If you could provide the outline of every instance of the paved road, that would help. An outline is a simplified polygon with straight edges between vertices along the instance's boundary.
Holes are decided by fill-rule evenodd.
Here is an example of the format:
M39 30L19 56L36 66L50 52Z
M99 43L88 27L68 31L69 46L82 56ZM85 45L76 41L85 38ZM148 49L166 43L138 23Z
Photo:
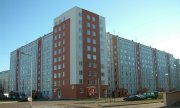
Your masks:
M51 105L52 106L57 105L57 104L61 106L61 105L65 105L69 103L73 103L73 101L37 101L39 102L35 101L37 102L33 102L33 106L35 106L37 107L32 107L34 108L38 108L37 106L39 106L39 107L44 106L50 106ZM0 108L29 108L30 104L30 102L14 102L10 103L0 103ZM49 107L45 107L47 108Z
M107 107L108 108L164 108L164 103L154 103L150 104L145 104L135 105L121 106Z
M33 106L35 106L32 108L86 108L84 107L89 108L95 108L102 107L100 108L104 107L105 104L101 103L98 103L102 105L96 105L96 104L95 101L80 101L68 100L70 101L66 100L62 100L60 101L40 101L36 102L38 101L33 102ZM164 106L164 104L162 103L153 103L149 104L144 104L136 105L120 106L116 106L106 107L109 108L120 108L118 107L123 108L163 108ZM29 108L30 104L30 102L14 102L10 103L0 103L0 108ZM93 104L94 102L95 104Z

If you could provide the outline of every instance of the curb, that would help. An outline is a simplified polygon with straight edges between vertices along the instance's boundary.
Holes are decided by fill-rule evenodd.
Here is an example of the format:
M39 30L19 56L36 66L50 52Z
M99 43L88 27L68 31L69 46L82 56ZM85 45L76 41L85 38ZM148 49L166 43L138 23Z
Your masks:
M133 104L125 104L119 105L121 104L117 105L119 104L115 105L110 105L100 106L103 107L111 107L120 106L124 106L135 105L148 104L153 104L151 103L135 103ZM161 103L159 102L152 102L155 103Z

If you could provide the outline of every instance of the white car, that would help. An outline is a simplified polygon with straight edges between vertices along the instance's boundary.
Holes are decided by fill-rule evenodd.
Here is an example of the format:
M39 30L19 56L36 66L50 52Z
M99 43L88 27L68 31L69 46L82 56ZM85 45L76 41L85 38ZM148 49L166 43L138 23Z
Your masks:
M30 97L28 97L28 101L32 101L32 98Z

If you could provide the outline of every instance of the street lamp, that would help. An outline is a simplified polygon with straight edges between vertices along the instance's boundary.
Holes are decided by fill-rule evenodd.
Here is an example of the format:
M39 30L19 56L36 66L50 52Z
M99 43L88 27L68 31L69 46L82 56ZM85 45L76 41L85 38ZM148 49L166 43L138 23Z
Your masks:
M20 54L25 55L30 57L30 64L31 62L30 67L30 71L31 69L30 74L31 74L30 77L30 82L31 90L30 88L31 93L30 91L31 95L31 100L30 107L32 107L32 55L24 53L25 52L20 52Z
M168 74L169 73L165 73L166 79L166 92L168 92L169 85Z

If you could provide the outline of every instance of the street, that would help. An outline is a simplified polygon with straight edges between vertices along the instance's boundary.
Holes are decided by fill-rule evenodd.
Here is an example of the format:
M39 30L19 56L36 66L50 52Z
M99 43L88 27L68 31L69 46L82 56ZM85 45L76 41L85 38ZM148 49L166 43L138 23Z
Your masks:
M118 107L125 108L157 108L163 108L164 104L160 102L153 103L149 101L147 101L151 103L145 103L147 104L142 103L145 101L138 101L138 103L133 101L134 102L115 101L117 102L106 102L103 100L60 100L58 101L34 101L33 104L33 108L100 108L98 107L105 108L103 107L110 108L120 108ZM0 102L0 108L29 108L30 104L30 102ZM138 105L133 105L136 104Z

